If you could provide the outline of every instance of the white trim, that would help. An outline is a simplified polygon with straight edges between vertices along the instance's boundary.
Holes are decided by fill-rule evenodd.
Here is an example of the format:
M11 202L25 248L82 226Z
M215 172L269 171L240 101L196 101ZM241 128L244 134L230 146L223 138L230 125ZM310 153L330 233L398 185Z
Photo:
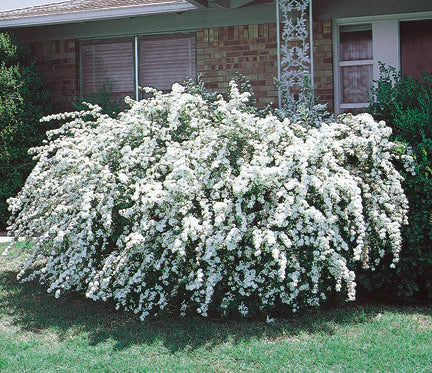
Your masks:
M344 33L347 32L367 31L372 31L372 24L370 23L362 23L360 24L340 25L341 28Z
M378 62L381 62L387 65L392 66L399 71L400 69L400 45L399 24L400 20L393 20L374 21L372 24L373 26L372 32L373 46L373 57L374 61L373 68L373 79L378 80L380 75Z
M0 28L13 27L42 26L42 25L59 24L109 19L114 19L128 17L133 17L143 15L155 14L186 11L196 9L195 6L185 1L180 2L169 2L160 4L129 7L105 9L90 11L77 11L69 13L51 15L28 17L24 17L12 19L0 20Z
M341 85L340 81L339 68L339 63L340 47L339 49L340 41L340 26L335 19L332 23L332 38L333 60L333 66L334 88L334 110L335 114L339 114L340 110L341 98L339 93Z
M374 60L354 60L352 61L340 61L339 64L340 67L351 66L360 66L369 65L373 65Z
M134 65L135 85L135 100L139 101L139 55L138 57L139 51L139 45L138 36L134 36Z
M340 105L340 109L344 109L359 108L363 108L368 106L370 104L368 103L341 103Z
M428 11L426 12L417 12L409 13L393 14L370 16L352 17L335 19L334 21L338 26L345 25L354 25L362 23L371 23L376 21L393 20L403 21L431 19L432 17L432 11Z

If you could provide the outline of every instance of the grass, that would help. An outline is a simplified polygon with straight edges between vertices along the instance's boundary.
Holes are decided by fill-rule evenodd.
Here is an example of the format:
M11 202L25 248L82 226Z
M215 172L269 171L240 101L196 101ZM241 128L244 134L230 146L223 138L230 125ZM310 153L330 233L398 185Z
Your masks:
M75 294L56 299L37 283L19 283L16 279L17 266L23 258L10 260L0 257L0 372L173 372L417 372L432 372L432 313L430 307L397 307L349 305L331 310L316 310L269 324L257 321L208 320L196 318L152 320L140 322L130 315L114 311L111 305L93 302Z

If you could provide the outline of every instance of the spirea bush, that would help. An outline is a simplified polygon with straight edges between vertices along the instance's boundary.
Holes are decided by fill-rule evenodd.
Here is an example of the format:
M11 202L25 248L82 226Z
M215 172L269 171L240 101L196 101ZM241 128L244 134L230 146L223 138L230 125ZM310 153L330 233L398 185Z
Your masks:
M112 300L120 308L135 312L142 318L164 312L208 314L270 314L276 307L296 311L302 307L318 305L336 290L350 300L355 298L356 269L367 267L372 271L386 253L392 255L393 265L397 262L401 243L400 227L406 220L407 202L401 186L401 177L392 164L395 144L388 140L391 130L368 115L346 116L339 121L314 128L278 120L275 116L259 117L243 109L249 97L233 84L229 102L220 97L210 110L207 102L198 94L186 93L181 85L174 85L171 93L154 92L154 97L130 104L131 108L114 119L101 114L98 107L91 106L87 113L61 115L70 119L62 128L49 132L49 143L33 150L37 163L24 188L10 203L13 216L10 229L16 237L34 238L33 252L19 276L22 280L38 279L58 296L69 290L81 291L94 300ZM93 115L94 121L83 121Z

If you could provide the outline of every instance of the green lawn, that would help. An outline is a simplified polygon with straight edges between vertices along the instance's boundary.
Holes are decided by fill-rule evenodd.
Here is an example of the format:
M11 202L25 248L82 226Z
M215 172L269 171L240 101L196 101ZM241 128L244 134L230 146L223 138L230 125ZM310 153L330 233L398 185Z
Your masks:
M0 372L246 372L432 372L432 307L387 307L348 305L343 308L308 312L290 319L280 320L270 325L262 322L214 320L196 318L153 320L139 322L130 315L114 311L111 305L95 303L77 295L70 295L56 299L36 283L21 284L16 281L16 267L21 258L10 260L0 257Z

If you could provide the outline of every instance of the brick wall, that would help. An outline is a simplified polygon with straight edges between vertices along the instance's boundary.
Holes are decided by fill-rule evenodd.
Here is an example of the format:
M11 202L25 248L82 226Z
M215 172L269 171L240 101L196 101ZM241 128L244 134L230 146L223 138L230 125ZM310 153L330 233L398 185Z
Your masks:
M314 32L314 63L315 75L314 79L315 85L315 92L320 99L320 102L328 103L328 110L333 112L334 108L333 70L332 34L332 26L331 21L314 20L313 28Z
M208 87L221 92L228 92L229 82L236 71L243 74L251 81L257 100L258 106L265 106L270 103L277 103L277 90L272 80L277 74L277 57L275 24L264 24L262 25L251 25L201 29L197 31L197 67Z
M72 110L72 103L75 97L79 95L79 70L77 47L77 42L74 40L58 40L54 41L33 42L30 46L34 54L37 61L37 67L42 77L46 82L49 88L54 106L56 112L68 111Z
M202 29L197 31L197 52L198 70L209 88L223 92L228 91L228 84L235 71L244 74L252 83L259 106L264 106L272 102L277 104L277 90L273 83L273 78L277 76L276 24L265 24ZM314 37L315 91L321 102L327 103L329 111L333 111L334 104L331 21L314 20Z
M200 29L197 32L197 68L209 88L226 93L229 88L228 84L235 72L243 73L252 83L259 107L272 103L277 104L277 90L273 82L277 74L276 24L263 24ZM79 70L78 47L76 40L59 40L53 41L32 42L31 47L37 59L37 66L42 76L48 84L57 113L72 110L72 102L79 94ZM332 44L331 21L314 20L314 29L315 90L322 102L328 103L329 110L333 110L334 99L333 88Z

